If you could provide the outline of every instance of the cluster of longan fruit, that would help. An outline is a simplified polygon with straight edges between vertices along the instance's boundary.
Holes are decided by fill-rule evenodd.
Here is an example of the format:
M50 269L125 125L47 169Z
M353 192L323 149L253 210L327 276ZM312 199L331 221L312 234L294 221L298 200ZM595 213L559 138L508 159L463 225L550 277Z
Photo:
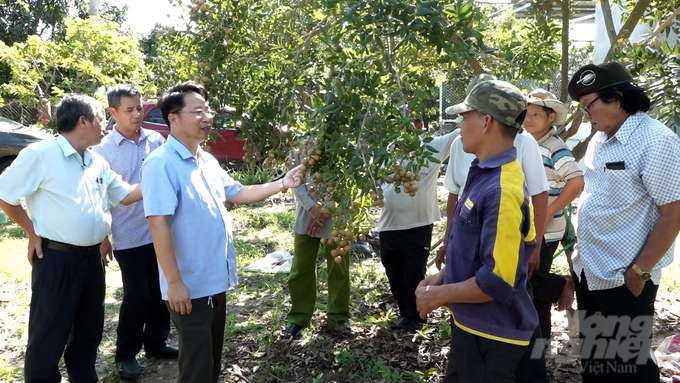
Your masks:
M307 171L308 170L319 162L323 153L323 149L319 144L318 138L313 140L309 140L305 141L301 149L296 149L294 152L295 155L301 158L302 170Z
M191 16L192 16L196 15L199 11L206 12L209 8L209 4L208 6L207 0L191 0L191 4L189 12Z
M262 158L262 155L259 149L253 144L249 141L246 141L244 145L244 149L246 153L242 158L245 163L253 167L257 166Z
M408 194L412 197L414 197L419 189L419 185L417 183L421 179L420 175L414 173L409 170L405 169L401 164L397 163L393 165L394 173L385 177L385 182L389 184L394 184L396 190L399 190L399 187L401 187L401 191Z
M364 233L357 235L350 230L344 229L336 229L331 232L331 237L327 239L322 237L321 244L325 246L329 246L336 245L337 247L329 252L333 258L335 263L341 264L343 256L346 256L352 249L352 243L357 240L364 241L366 240L366 234Z

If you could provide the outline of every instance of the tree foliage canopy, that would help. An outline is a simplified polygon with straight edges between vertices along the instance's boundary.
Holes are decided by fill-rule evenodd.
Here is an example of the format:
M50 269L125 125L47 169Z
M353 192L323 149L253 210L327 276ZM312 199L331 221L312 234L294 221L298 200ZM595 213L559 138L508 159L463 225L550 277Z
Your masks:
M105 99L103 92L105 88L121 83L140 85L147 81L147 73L136 37L118 32L117 24L96 18L73 20L67 19L64 39L44 41L37 35L30 36L25 42L8 46L0 41L0 62L10 68L11 81L0 86L0 96L17 98L27 105L38 105L42 100L55 101L59 99L66 93L81 93L94 95L102 100Z

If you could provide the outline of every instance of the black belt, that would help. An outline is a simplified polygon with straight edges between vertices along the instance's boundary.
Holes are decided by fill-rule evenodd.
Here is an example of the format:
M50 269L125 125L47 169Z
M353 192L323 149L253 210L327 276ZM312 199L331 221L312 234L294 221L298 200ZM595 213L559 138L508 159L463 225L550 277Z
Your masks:
M82 246L77 246L64 243L44 238L43 237L42 246L45 248L77 255L99 255L100 244L95 245L86 247Z

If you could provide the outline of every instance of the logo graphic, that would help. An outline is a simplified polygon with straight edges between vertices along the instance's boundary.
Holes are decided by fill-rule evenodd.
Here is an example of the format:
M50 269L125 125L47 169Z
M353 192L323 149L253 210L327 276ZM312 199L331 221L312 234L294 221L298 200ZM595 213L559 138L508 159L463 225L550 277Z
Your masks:
M581 75L579 81L577 81L577 84L581 84L584 86L589 86L593 84L595 82L596 78L596 74L591 70L585 70Z

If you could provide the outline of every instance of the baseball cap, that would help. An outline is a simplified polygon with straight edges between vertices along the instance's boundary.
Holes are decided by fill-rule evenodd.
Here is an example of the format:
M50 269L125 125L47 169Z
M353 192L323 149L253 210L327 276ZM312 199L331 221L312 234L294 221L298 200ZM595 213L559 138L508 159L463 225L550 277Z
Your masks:
M463 102L446 109L447 114L460 114L475 110L485 114L489 115L499 122L511 127L521 130L523 121L526 114L527 101L523 93L516 87L508 82L497 80L491 80L477 83Z

